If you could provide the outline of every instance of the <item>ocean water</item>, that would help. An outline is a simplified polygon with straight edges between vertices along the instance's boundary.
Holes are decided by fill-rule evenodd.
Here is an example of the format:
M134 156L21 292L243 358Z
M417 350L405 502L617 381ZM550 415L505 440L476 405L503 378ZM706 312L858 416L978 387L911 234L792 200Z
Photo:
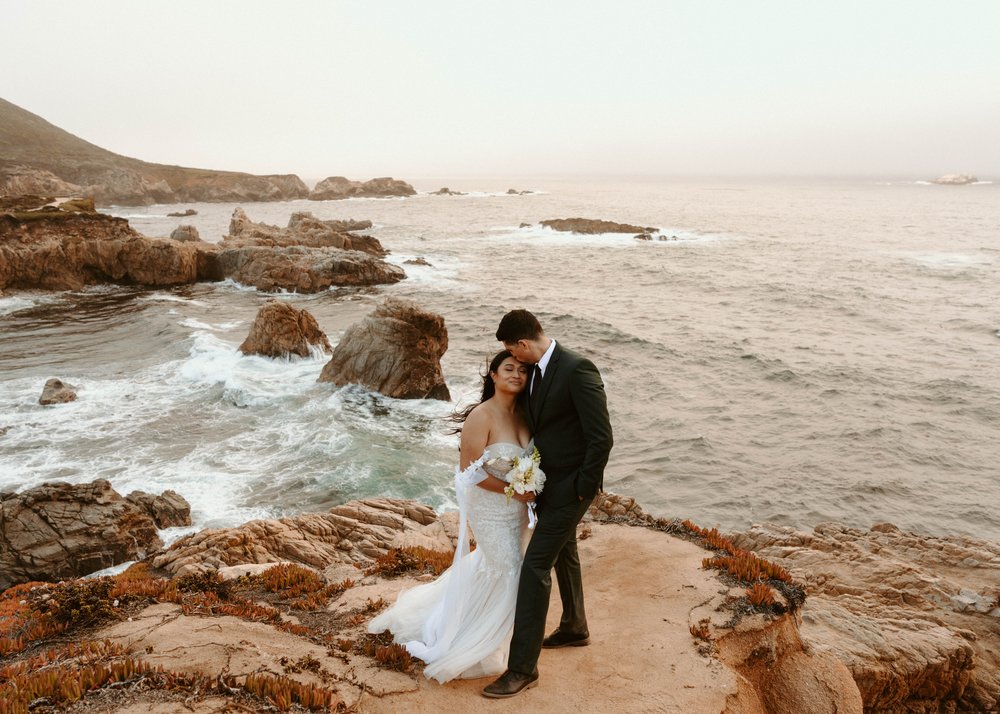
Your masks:
M278 360L242 356L237 350L266 294L229 282L156 291L117 286L54 294L18 293L0 298L0 490L21 489L52 479L79 482L106 477L119 491L175 489L190 501L197 526L221 526L329 507L353 498L377 495L411 497L442 508L452 507L451 478L458 447L443 417L476 397L498 320L508 308L525 307L537 313L551 336L593 358L605 377L616 441L606 475L606 489L635 496L652 513L731 529L766 520L805 528L832 519L864 528L884 520L924 534L965 533L1000 541L1000 186L950 187L900 181L507 181L414 180L421 194L412 198L241 204L251 219L284 226L293 211L307 210L322 218L364 218L409 277L398 285L282 297L314 314L333 342L388 294L408 297L445 317L451 343L442 365L455 402L393 400L355 386L338 389L315 382L325 358ZM165 236L180 223L194 224L206 240L219 241L237 204L190 204L199 215L181 219L165 215L188 206L109 208L148 236ZM540 229L537 221L576 215L660 227L653 242L622 235L580 236ZM51 408L36 404L45 379L55 376L79 386L79 401ZM427 196L443 184L467 196ZM419 255L430 267L403 264ZM532 195L505 195L511 185Z

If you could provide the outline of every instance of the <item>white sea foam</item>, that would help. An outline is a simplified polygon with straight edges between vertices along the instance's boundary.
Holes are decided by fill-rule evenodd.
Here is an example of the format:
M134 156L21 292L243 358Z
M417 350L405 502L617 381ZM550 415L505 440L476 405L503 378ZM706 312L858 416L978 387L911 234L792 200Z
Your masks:
M49 296L34 296L28 297L17 295L6 297L0 297L0 315L5 315L14 313L46 303L54 302L57 298Z
M139 297L137 301L144 302L177 302L202 307L206 306L205 302L195 299L187 298L166 292L157 292L152 294Z
M637 239L635 233L615 233L583 234L556 230L539 224L534 224L529 226L517 227L505 227L494 229L498 238L552 245L593 246L642 246L657 245L662 246L682 243L715 241L725 239L724 235L704 233L681 229L664 229L652 234L650 240Z
M979 254L948 252L906 253L907 257L920 264L935 269L952 270L989 265L991 261L984 256Z

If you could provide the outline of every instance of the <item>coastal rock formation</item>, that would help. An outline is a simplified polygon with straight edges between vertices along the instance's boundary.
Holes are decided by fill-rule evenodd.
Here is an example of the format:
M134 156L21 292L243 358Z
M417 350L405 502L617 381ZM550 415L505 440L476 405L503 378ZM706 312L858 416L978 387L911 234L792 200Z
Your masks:
M391 397L409 399L450 399L439 361L448 348L448 336L443 317L424 310L412 301L390 297L377 307L374 313L348 329L334 350L331 360L323 369L318 381L332 383L338 386L356 383Z
M308 187L295 175L257 175L155 164L116 154L91 144L0 98L0 194L85 195L94 198L101 205L147 205L153 203L274 201L291 200L308 196Z
M75 401L77 397L77 388L73 385L64 382L56 378L50 378L46 382L39 400L39 404L44 405L48 405L64 403Z
M158 287L229 278L265 291L283 290L313 293L334 286L353 286L394 283L406 277L402 269L379 259L386 252L375 238L338 232L307 214L296 219L292 228L282 229L250 222L240 208L235 212L233 224L237 235L216 246L197 240L194 229L175 234L189 240L147 238L134 231L126 220L94 212L92 200L74 200L52 207L45 198L25 197L0 200L0 288L70 290L97 284L133 284ZM306 247L295 243L305 242L328 247Z
M528 190L518 190L514 188L509 188L506 193L508 195L528 195L534 192Z
M319 182L308 196L309 200L336 200L354 197L396 197L411 196L416 194L415 189L407 182L389 177L375 178L365 182L353 181L341 176L333 176Z
M177 212L171 212L166 215L169 217L187 217L197 215L197 211L193 209L189 208L185 210Z
M172 575L181 575L249 563L290 562L323 570L335 564L369 564L377 557L396 545L398 538L410 533L420 532L438 519L431 507L404 500L375 498L349 502L326 513L315 513L274 520L255 520L233 529L207 529L181 539L164 552L152 558L151 565Z
M430 193L430 195L441 195L458 196L467 195L466 193L455 191L453 191L446 187L443 187L438 190Z
M914 712L937 711L984 712L1000 710L1000 545L964 537L931 537L904 533L890 524L879 524L866 531L829 523L816 526L811 533L774 526L755 526L746 533L731 536L733 542L785 567L805 586L809 596L802 611L802 636L820 648L833 653L848 666L861 691L867 712Z
M199 253L204 250L197 245L147 238L134 231L126 220L82 209L83 202L70 202L59 207L34 205L45 198L7 208L0 212L0 288L66 290L79 289L88 285L110 283L166 286L195 282L199 276Z
M184 242L201 241L200 235L196 227L189 225L180 225L171 233L170 238L177 241Z
M145 504L127 500L117 493L105 479L85 484L49 483L15 494L0 494L0 590L30 580L55 580L80 576L127 561L142 558L163 545L157 534L157 524ZM166 499L174 504L180 497L174 494Z
M570 232L584 234L622 233L640 234L645 233L655 233L659 230L654 227L646 227L603 220L579 218L569 218L565 219L553 219L540 221L540 225L562 232Z
M308 311L297 309L287 303L276 300L269 300L260 308L252 325L248 336L238 349L245 354L251 354L277 358L292 355L303 357L309 356L314 348L328 353L332 351L331 345L315 319Z
M368 254L357 251L290 246L282 248L251 247L223 250L217 256L218 265L222 274L242 284L266 291L286 290L304 293L314 293L336 286L359 286L396 283L406 276L401 269Z
M940 185L966 185L978 182L978 178L972 175L960 174L949 174L938 177L931 182Z
M317 219L309 212L299 212L293 213L286 228L251 221L241 208L236 208L230 221L229 232L219 245L223 248L237 248L253 246L280 247L296 246L337 248L343 250L355 250L379 257L385 256L387 252L375 237L349 233L345 226L371 226L370 221L324 221Z
M174 491L169 489L158 495L152 494L139 490L131 492L126 496L126 500L135 504L151 516L158 528L182 527L191 525L190 506L184 498Z
M862 714L861 697L848 669L828 652L814 650L800 640L795 616L749 616L734 626L732 609L714 609L739 596L742 589L724 584L700 564L707 553L702 547L651 528L629 526L650 520L632 499L608 495L595 510L617 520L616 524L583 523L579 542L594 631L615 633L574 654L572 663L563 656L545 661L549 685L532 692L532 707L541 711L566 709L566 703L611 711L674 709L695 714L831 713ZM364 575L350 565L365 566L407 537L438 526L430 509L410 501L375 499L351 503L325 514L250 523L239 528L205 532L186 538L150 561L152 566L180 576L210 570L242 572L235 564L292 562L324 572L331 583L350 577L356 584L322 611L322 623L341 622L372 602L392 601L399 591L421 581L412 575L393 577ZM234 618L214 618L211 632L174 605L160 604L137 616L138 624L120 623L100 634L128 644L136 653L152 653L156 665L213 675L229 663L240 663L235 673L269 668L282 655L290 659L308 645L279 632L271 636L260 623L246 623ZM439 711L462 710L483 683L458 681L444 687L425 683L418 670L408 677L393 675L391 681L367 669L355 654L333 658L319 650L311 653L331 675L348 702L358 701L355 686L369 691L363 711L382 712L410 710L419 700L421 708ZM692 639L693 624L711 619L709 641ZM337 635L342 640L359 636L352 627L365 628L356 616ZM607 686L608 681L628 680L628 687ZM439 549L448 553L451 542L441 539ZM636 651L652 653L647 657L631 657ZM198 658L185 655L197 648ZM260 645L273 640L282 646Z

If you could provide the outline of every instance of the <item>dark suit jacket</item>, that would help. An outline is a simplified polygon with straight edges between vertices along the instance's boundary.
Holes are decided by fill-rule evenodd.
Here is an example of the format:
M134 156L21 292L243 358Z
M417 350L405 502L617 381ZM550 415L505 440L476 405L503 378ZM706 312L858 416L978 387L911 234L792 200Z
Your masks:
M603 474L613 442L603 382L597 369L591 361L565 348L557 342L540 387L539 403L534 414L531 409L527 389L523 392L528 423L541 456L541 467L546 475L546 482L538 500L539 505L559 506L594 497L603 485Z

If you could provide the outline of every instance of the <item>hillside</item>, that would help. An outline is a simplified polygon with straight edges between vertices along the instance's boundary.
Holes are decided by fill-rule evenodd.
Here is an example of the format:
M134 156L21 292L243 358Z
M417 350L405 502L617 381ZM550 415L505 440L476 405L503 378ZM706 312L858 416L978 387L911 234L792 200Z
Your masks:
M259 175L155 164L116 154L88 142L5 100L0 97L0 195L74 193L93 196L98 204L141 205L155 203L222 201L226 202L288 200L308 197L309 188L295 175Z

